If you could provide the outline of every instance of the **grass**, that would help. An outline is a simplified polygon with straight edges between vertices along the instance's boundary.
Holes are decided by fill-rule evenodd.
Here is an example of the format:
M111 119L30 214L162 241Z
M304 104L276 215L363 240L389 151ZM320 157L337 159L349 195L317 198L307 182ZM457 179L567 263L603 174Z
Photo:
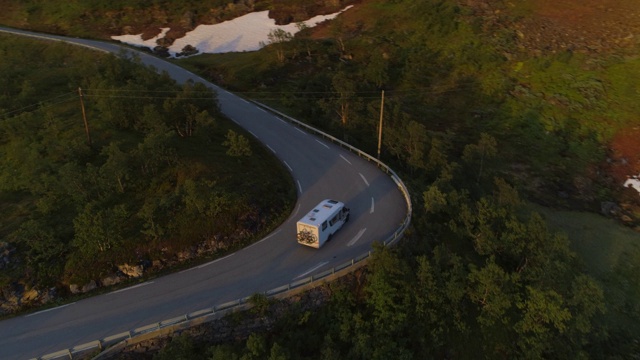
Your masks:
M210 54L204 54L174 61L179 65L195 73L199 73L207 78L212 79L219 85L227 87L232 90L239 90L250 89L256 87L259 75L274 66L276 60L275 55L268 57L262 52L240 52L238 53Z
M621 225L616 221L594 213L560 210L535 205L531 205L532 209L544 215L551 231L566 233L570 240L571 247L583 262L586 273L594 277L603 288L607 310L602 320L610 325L640 336L640 327L637 300L637 295L640 290L636 271L640 264L635 263L640 257L640 233Z
M601 278L607 274L620 264L621 258L626 254L640 248L640 234L629 228L622 226L617 222L594 213L560 210L553 209L540 206L532 205L535 210L544 215L551 230L565 233L570 237L572 249L577 253L587 266L586 271L592 275Z

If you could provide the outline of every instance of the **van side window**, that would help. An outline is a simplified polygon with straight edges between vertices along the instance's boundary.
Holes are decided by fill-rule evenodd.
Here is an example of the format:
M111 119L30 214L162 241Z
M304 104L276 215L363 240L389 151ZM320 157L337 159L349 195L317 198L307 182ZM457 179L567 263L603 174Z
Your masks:
M327 221L324 221L322 224L322 231L324 231L327 227Z

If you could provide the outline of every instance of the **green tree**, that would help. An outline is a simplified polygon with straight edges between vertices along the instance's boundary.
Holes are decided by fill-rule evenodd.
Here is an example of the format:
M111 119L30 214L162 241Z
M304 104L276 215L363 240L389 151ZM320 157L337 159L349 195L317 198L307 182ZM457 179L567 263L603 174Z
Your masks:
M265 359L267 356L267 342L264 336L257 334L253 333L249 335L249 336L246 342L246 352L241 358L241 360L252 360Z
M147 134L143 140L132 153L134 161L143 175L156 175L166 166L170 166L178 161L175 147L171 146L171 140L175 135L169 131L165 131L166 128L161 128L156 131Z
M218 109L215 96L207 87L200 83L187 82L182 87L182 91L176 94L174 98L166 99L163 104L163 109L165 114L164 118L180 137L189 137L193 136L195 130L199 127L208 127L213 123L213 119L210 114L217 113Z
M85 179L86 177L84 168L72 162L68 162L58 168L59 175L58 176L59 181L54 183L54 185L59 191L63 192L63 200L67 198L72 200L74 204L78 205L86 203L93 197L93 190Z
M510 323L507 314L513 304L513 295L515 290L512 283L510 274L506 273L501 267L496 264L494 258L490 257L482 268L478 268L472 264L470 269L469 278L469 288L468 295L472 301L480 307L480 314L477 318L478 322L485 327L492 326L497 323L501 326Z
M414 121L410 121L407 125L406 131L405 144L406 152L408 156L406 161L409 166L415 169L425 168L425 161L424 157L425 153L425 149L428 139L426 128L424 125Z
M339 360L345 358L341 354L337 346L333 340L330 335L325 335L325 339L321 347L321 351L320 360Z
M230 129L229 129L226 135L226 139L222 145L228 147L227 155L234 157L252 156L252 151L248 139L241 135Z
M293 37L292 41L296 48L296 52L301 53L306 53L307 59L311 60L312 52L312 48L314 43L311 39L304 35L303 35L309 27L303 22L299 22L295 24L299 34L303 36L297 36Z
M290 33L282 29L278 28L270 31L267 36L268 38L268 45L271 45L275 50L277 57L278 62L284 63L286 59L285 52L285 47L286 43L290 41L294 36Z
M146 104L143 108L142 114L139 121L136 124L136 130L143 132L143 134L147 134L151 132L165 132L169 130L165 124L166 120L164 116L163 112L159 111L157 105L153 104Z
M22 255L27 268L28 275L37 283L45 285L52 285L58 280L63 270L65 254L67 250L66 244L60 239L60 235L54 232L53 227L48 225L41 220L29 220L22 223L17 231L13 233L8 237L23 248Z
M73 247L85 257L90 258L99 253L107 251L122 244L125 238L126 225L130 217L125 205L119 205L109 208L104 208L95 203L88 203L73 221L74 225L75 233L72 243Z
M272 345L268 359L269 360L286 360L290 359L290 358L287 353L286 349L281 346L280 346L277 342Z
M446 350L448 346L456 348L455 342L465 341L470 329L468 318L469 308L466 303L468 286L467 285L468 273L463 258L452 252L442 244L434 248L430 256L422 256L418 257L417 279L414 292L416 307L415 313L418 320L414 324L421 324L424 328L422 334L429 334L424 338L419 339L418 343L423 351L434 356Z
M640 246L636 246L632 249L622 254L619 259L615 264L612 270L607 275L607 281L617 285L611 288L616 289L609 296L612 302L612 307L616 310L640 322L640 305L636 299L640 298L640 280L637 275L640 271Z
M142 227L140 232L145 235L151 240L156 242L162 239L168 232L165 222L161 220L169 211L169 204L171 200L163 197L156 196L154 197L146 197L144 203L138 212L136 216L142 220Z
M380 54L374 53L369 59L369 61L366 65L365 69L363 70L364 74L363 75L366 80L374 84L379 89L383 88L385 84L387 84L389 80L389 62L386 54Z
M367 301L371 306L373 310L373 326L381 335L396 336L401 334L408 329L404 328L408 323L407 319L410 315L412 304L410 295L407 293L409 276L409 270L404 263L393 252L377 243L374 247L374 252L369 264L372 274L368 280L367 291L369 295Z
M240 356L237 353L232 347L228 345L223 344L221 345L216 345L210 348L209 349L210 356L208 360L239 360Z
M553 290L541 290L527 285L526 290L525 297L517 302L516 305L522 312L522 317L515 325L515 330L518 335L518 339L517 344L523 357L535 359L542 357L548 351L552 349L552 344L555 338L567 331L568 322L571 320L571 315L562 296Z
M355 94L357 86L355 80L353 79L343 72L339 72L332 77L332 86L337 98L334 102L335 110L340 119L340 123L344 128L348 124L352 114L353 103L355 102Z
M198 355L197 349L191 337L186 333L173 337L170 343L152 357L155 360L192 360L203 357Z
M493 137L486 133L482 133L477 143L478 144L470 144L465 146L463 154L463 159L470 169L475 168L477 171L476 182L479 183L483 174L483 171L487 161L497 155L497 141Z
M598 313L602 313L606 310L603 302L604 296L603 289L595 282L593 278L583 274L576 277L571 286L571 297L567 302L574 310L574 318L576 321L576 329L583 333L587 333L592 330L591 323L592 317Z
M235 223L236 219L233 219L236 209L242 209L242 204L237 198L235 202L230 193L223 191L215 182L207 180L201 180L197 181L189 179L179 188L179 191L184 211L181 211L178 217L185 222L185 230L190 228L192 232L195 223L197 225L200 236L208 239L214 236L216 232L220 232L226 226L221 226L227 221L227 226L234 227L229 223Z
M129 161L130 161L130 156L122 151L117 142L113 142L102 149L102 155L106 156L107 158L105 162L100 169L101 176L113 179L115 187L119 193L125 193L125 186L131 177Z
M369 264L371 272L366 289L368 296L366 302L371 312L371 321L361 316L366 314L356 314L353 320L355 323L354 330L357 341L353 349L355 355L362 358L385 359L391 357L399 359L411 359L413 356L410 348L412 333L410 317L414 307L410 287L411 276L408 266L393 252L380 244L376 244Z

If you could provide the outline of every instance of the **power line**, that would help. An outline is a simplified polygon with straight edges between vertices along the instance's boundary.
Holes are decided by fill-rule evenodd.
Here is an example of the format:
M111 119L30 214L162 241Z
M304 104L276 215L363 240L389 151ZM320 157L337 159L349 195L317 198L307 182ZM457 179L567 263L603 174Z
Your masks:
M0 113L0 117L8 117L16 113L20 113L24 112L29 111L34 108L40 109L44 109L49 108L55 105L67 102L75 99L75 92L71 92L62 94L50 99L44 100L40 102L24 106L24 107ZM71 96L71 97L59 101L53 102L54 100L59 99L66 96Z
M214 98L210 96L206 97L193 97L179 98L167 96L142 96L120 95L99 95L95 94L85 93L84 96L86 98L115 98L138 99L146 99L150 100L161 99L189 100L211 100Z
M157 100L167 99L182 100L212 100L212 93L203 91L184 92L180 90L155 90L133 89L109 89L90 88L82 90L84 98L99 98ZM257 91L235 92L235 94L248 96L263 101L275 101L280 100L282 95L291 95L298 99L317 100L351 100L355 99L364 100L379 100L378 90L374 91L356 91L337 96L312 96L316 95L335 95L340 93L333 91L297 91L293 92L281 91ZM29 111L33 109L47 109L59 104L75 100L77 93L72 91L40 102L31 104L20 108L0 113L0 117L9 117L14 114ZM427 87L413 89L387 90L385 97L390 98L400 98L415 95L434 95L462 91L461 86L444 90L436 90ZM170 94L174 96L168 96L135 95L138 94ZM178 95L186 95L188 96L175 98ZM53 101L61 98L65 98L59 101ZM208 96L199 97L200 94Z

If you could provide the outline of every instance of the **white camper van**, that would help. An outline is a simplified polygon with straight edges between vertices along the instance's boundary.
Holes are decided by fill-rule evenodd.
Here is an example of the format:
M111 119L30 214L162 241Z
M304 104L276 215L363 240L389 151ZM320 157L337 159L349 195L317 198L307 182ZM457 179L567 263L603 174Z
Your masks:
M297 222L297 237L298 243L319 249L324 243L330 239L332 235L342 227L349 219L349 210L342 202L326 199L321 202L310 212Z

